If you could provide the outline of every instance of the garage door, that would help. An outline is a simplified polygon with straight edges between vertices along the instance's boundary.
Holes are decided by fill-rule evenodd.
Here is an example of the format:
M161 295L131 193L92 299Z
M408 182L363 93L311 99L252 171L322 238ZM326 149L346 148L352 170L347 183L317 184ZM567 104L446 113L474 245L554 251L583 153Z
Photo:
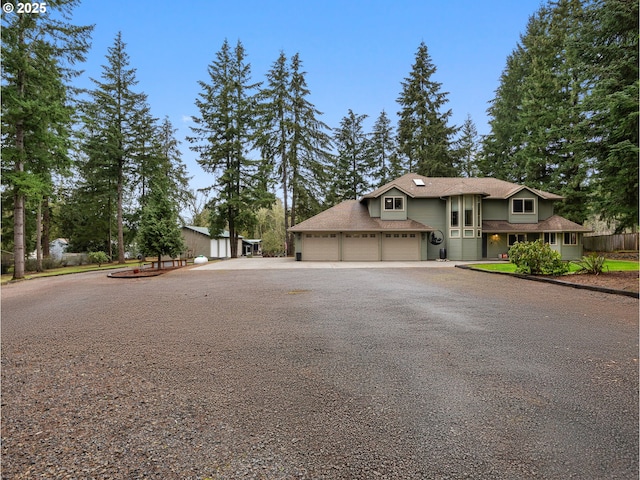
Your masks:
M420 260L420 243L419 234L413 233L385 233L382 239L382 260L389 261L416 261Z
M343 234L342 253L342 261L379 261L379 234L375 233L354 233L352 234Z
M302 261L339 261L339 243L337 234L305 234L304 236L302 248Z

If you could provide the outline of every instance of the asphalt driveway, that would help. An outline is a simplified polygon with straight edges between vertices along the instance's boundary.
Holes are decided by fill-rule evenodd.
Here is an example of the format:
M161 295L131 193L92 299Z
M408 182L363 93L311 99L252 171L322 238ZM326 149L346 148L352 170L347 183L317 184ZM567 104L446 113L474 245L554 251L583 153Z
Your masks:
M153 278L110 279L101 272L29 281L2 287L2 478L245 478L410 479L439 478L638 478L638 300L453 268L293 268L285 269L187 268Z

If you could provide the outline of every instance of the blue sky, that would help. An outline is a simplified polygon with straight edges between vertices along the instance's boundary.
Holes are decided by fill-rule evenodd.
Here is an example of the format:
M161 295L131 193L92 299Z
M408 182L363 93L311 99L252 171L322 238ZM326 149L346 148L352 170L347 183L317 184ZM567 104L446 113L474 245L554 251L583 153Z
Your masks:
M200 168L184 137L189 134L189 117L198 114L194 102L200 90L197 81L207 79L207 69L226 38L233 47L239 39L245 47L254 81L263 81L266 73L282 51L289 57L299 52L311 94L309 99L323 114L321 119L334 129L349 110L369 116L365 125L368 131L381 111L385 110L395 124L402 81L409 75L419 44L424 41L437 71L434 77L448 94L452 125L461 125L469 113L481 135L489 132L486 109L495 92L508 55L513 51L531 16L541 7L541 0L399 0L392 1L332 0L232 1L208 0L84 0L74 11L73 24L94 24L92 47L79 82L88 87L88 77L99 78L107 50L120 30L138 80L137 91L146 92L154 117L168 117L178 132L183 159L192 177L191 188L203 188L213 183L213 179Z

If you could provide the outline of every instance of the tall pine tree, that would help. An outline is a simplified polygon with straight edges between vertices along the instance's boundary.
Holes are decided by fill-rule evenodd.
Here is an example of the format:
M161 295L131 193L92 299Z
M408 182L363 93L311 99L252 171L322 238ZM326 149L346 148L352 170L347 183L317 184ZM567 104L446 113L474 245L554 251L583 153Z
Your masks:
M582 140L580 103L586 92L586 80L578 62L578 41L582 20L581 0L558 0L543 7L530 18L526 32L507 62L507 67L501 78L501 83L490 109L492 133L485 139L483 157L480 167L483 173L561 194L566 200L556 208L559 213L576 222L583 222L587 215L589 158L584 150Z
M402 161L398 153L396 137L389 118L384 109L375 121L371 135L370 150L370 157L373 163L372 181L375 187L381 186L406 173L406 168Z
M447 124L452 114L451 110L442 111L448 101L446 92L441 91L441 84L432 79L437 70L428 52L426 44L422 41L415 56L415 62L409 75L402 83L402 91L397 101L402 109L399 111L398 134L399 151L407 158L410 171L429 176L455 176L457 172L455 166L455 157L452 146L453 137L458 129Z
M460 136L457 142L457 146L458 152L457 156L458 160L458 169L461 175L465 177L476 177L478 174L477 160L479 147L479 141L476 127L470 115L468 115L460 130Z
M581 61L591 82L589 92L583 103L586 149L595 160L593 209L596 214L615 225L617 231L628 229L636 230L639 222L639 167L638 160L640 141L639 137L638 104L639 94L638 47L639 29L638 24L639 0L595 0L587 8L581 44L579 48L582 53Z
M260 120L257 141L257 145L263 156L276 171L283 194L283 237L282 241L291 249L291 241L287 241L287 233L289 226L289 210L292 164L291 151L294 147L292 143L293 100L290 89L291 75L285 53L281 52L278 58L267 73L267 85L260 91Z
M63 19L69 18L73 9L79 3L74 0L54 0L47 5L57 11L58 15L15 13L2 15L2 182L12 194L10 205L12 209L13 225L14 279L24 278L26 245L25 226L25 210L27 198L34 198L38 205L44 196L51 191L51 178L50 173L69 166L70 161L67 153L72 120L71 100L68 85L71 78L77 75L73 65L84 60L92 27L73 25ZM3 218L8 216L4 211L8 204L3 201Z
M256 90L260 84L251 82L251 69L246 60L245 49L239 40L233 51L226 40L208 69L209 77L208 82L200 81L201 92L196 100L196 105L200 111L200 116L194 118L195 126L191 128L194 136L187 138L193 144L190 148L199 155L198 162L205 171L214 175L216 180L212 187L218 196L214 197L210 230L213 235L219 233L228 225L231 242L231 257L238 257L238 239L240 230L251 231L254 224L257 208L271 203L272 199L265 190L261 175L263 162L248 157L256 142L257 112Z
M367 192L371 188L370 178L373 168L373 163L370 156L370 141L363 128L363 122L368 116L363 114L355 114L350 108L348 114L342 119L339 127L334 132L333 142L337 150L334 164L331 169L332 184L328 203L334 205L348 199L356 199Z
M320 118L322 114L309 100L310 90L306 81L306 75L299 54L295 54L292 58L290 64L291 77L290 88L292 100L291 121L292 135L291 146L289 152L290 157L292 202L291 209L291 225L295 225L321 211L328 182L326 167L330 158L331 138L328 132L329 128Z
M493 177L520 184L524 182L526 178L524 164L518 161L518 152L524 147L526 135L522 124L518 119L522 109L521 102L521 93L523 80L527 73L529 65L525 51L518 45L515 50L507 57L506 66L501 75L499 85L491 102L488 111L491 130L483 139L478 167L482 176Z
M83 105L83 115L82 148L85 160L80 167L83 185L90 185L99 182L98 190L107 192L106 205L109 225L114 211L117 235L117 258L119 263L125 263L125 202L134 200L127 197L138 178L139 165L146 155L143 146L151 143L150 139L142 137L153 135L154 131L146 94L134 91L137 82L134 68L129 68L129 58L121 33L117 33L113 46L108 48L107 64L103 65L101 80L91 79L95 86L89 93L89 98ZM110 226L108 245L110 255L113 241Z

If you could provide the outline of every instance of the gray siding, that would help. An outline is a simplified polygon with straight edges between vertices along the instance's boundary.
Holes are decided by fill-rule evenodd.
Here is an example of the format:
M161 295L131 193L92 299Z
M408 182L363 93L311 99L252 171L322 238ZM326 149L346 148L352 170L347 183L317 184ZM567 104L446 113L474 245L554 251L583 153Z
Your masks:
M541 199L539 199L538 204L539 210L538 215L539 221L545 220L553 216L554 212L554 205L553 201Z
M434 198L428 199L416 199L408 198L407 205L407 210L408 218L432 227L436 230L440 230L446 236L446 201ZM440 245L431 245L428 240L429 234L425 234L425 238L423 241L422 251L423 259L429 259L431 260L439 258L439 252L440 248L446 248L446 242Z
M508 221L511 223L538 223L539 201L539 197L534 194L527 189L523 189L508 199ZM534 199L534 212L530 214L524 213L518 213L516 214L512 213L512 199Z
M508 218L509 206L509 202L506 200L483 200L483 220L503 220Z
M182 235L185 241L188 256L195 257L201 255L211 258L211 239L207 236L189 229L183 227L182 231Z
M408 218L407 213L408 207L407 196L402 192L396 188L392 188L387 192L380 196L380 218L383 220L405 220ZM391 197L389 196L398 197L402 197L404 200L404 209L401 211L385 210L383 206L385 197Z
M367 203L370 217L375 218L380 218L381 207L380 209L381 199L379 198L370 198L372 199L368 199Z

